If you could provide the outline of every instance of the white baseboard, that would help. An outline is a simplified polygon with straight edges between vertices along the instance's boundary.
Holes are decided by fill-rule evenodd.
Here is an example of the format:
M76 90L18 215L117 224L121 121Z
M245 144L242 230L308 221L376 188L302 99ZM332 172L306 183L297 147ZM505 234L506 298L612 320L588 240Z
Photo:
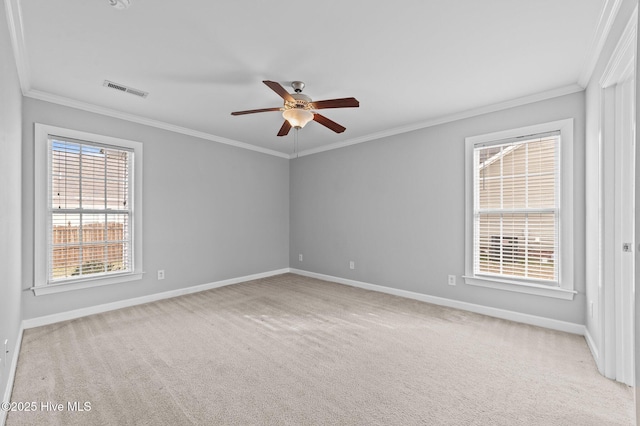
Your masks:
M12 391L24 329L36 327L118 309L203 291L211 289L291 272L300 275L351 286L417 300L438 305L450 307L499 318L585 336L589 348L598 365L598 350L592 337L584 325L562 321L459 301L383 286L292 268L281 269L219 281L115 302L29 319L23 320L18 334L6 388L2 402L8 402ZM0 426L4 426L6 419L6 412L0 410Z
M557 320L528 314L480 305L408 291L337 277L292 268L290 272L301 275L356 287L380 292L417 300L438 305L450 307L494 317L541 327L581 335L585 335L586 330L584 325Z
M599 365L601 364L599 356L599 349L590 333L588 328L586 326L585 329L584 336L593 358L600 373L602 374L604 370L603 371L603 366Z
M13 387L21 345L23 333L24 329L22 325L21 325L17 335L10 367L6 386L2 400L2 402L10 402L10 398L12 393ZM6 421L7 411L3 410L0 410L0 426L4 426Z
M42 326L73 319L123 308L175 297L248 281L259 279L290 272L289 267L277 270L255 274L189 287L177 289L165 292L152 294L145 296L109 303L39 317L22 320L22 328L27 329Z
M244 282L286 273L290 272L289 267L277 270L255 274L184 288L149 295L136 298L89 307L50 315L23 320L20 327L10 368L7 385L3 397L2 402L9 402L12 392L22 340L23 332L26 329L42 326L104 312L184 295ZM0 426L5 426L7 412L0 410Z
M588 334L584 325L480 305L383 286L292 268L284 268L282 269L240 277L184 288L144 296L50 315L22 320L22 329L32 328L104 312L198 292L243 282L272 276L290 272L301 275L356 287L385 293L439 305L460 309L485 315L580 335L587 337ZM590 335L587 342L596 359L597 350Z

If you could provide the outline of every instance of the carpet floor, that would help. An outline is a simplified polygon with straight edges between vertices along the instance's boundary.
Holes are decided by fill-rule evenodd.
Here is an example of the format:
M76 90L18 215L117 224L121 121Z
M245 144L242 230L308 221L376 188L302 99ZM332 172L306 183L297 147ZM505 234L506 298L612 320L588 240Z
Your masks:
M35 411L8 412L7 425L451 425L633 425L633 389L600 376L583 337L290 274L286 274L25 330L11 402L34 403Z

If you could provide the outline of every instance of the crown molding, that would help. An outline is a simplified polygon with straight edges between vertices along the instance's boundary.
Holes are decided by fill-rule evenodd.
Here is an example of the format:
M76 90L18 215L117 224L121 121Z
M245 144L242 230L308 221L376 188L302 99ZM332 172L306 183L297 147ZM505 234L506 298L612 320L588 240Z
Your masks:
M638 16L638 5L636 5L617 44L610 57L609 62L601 76L599 82L600 87L605 88L617 83L630 76L635 71Z
M19 0L4 0L8 27L20 85L23 96L30 91L30 70L26 56L26 50L24 36L22 16Z
M588 52L583 65L581 73L578 80L578 85L585 87L587 86L595 69L596 65L619 10L623 0L606 0L604 4L599 18L597 27Z
M398 127L352 139L302 151L297 154L291 154L291 159L349 146L383 138L452 122L502 110L520 106L540 101L583 91L583 87L577 84L573 84L555 89L502 102L436 118L406 126Z
M20 5L20 0L4 0L11 41L19 80L23 96L111 117L178 133L249 150L282 158L289 159L289 154L222 137L160 121L99 106L31 88L31 77L24 35L24 30Z
M555 97L582 91L586 85L582 81L588 82L600 52L623 0L607 0L600 17L597 34L594 38L585 70L589 68L588 72L583 72L578 83L544 92L433 119L405 126L394 128L296 153L290 154L211 134L132 114L122 112L31 88L29 64L27 58L20 4L20 0L4 0L11 39L20 83L23 96L45 101L128 121L224 144L286 159L291 159L379 139L455 121Z
M291 154L281 152L191 129L107 108L38 90L28 89L23 95L27 97L107 116L203 139L287 159L292 159L362 143L409 132L472 117L528 104L552 98L579 92L585 89L575 84L499 103L481 107L405 126L398 127L327 145Z
M289 159L289 155L281 152L230 139L191 129L171 124L161 121L151 119L103 107L88 103L78 101L73 99L36 90L31 89L24 96L49 102L107 116L178 133L237 147L270 155L282 158Z

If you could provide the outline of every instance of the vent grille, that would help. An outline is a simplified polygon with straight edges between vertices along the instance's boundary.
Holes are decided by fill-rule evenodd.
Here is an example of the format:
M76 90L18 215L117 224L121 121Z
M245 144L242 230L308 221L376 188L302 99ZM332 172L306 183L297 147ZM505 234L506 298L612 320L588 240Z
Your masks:
M129 93L139 97L145 98L148 96L148 92L143 91L138 89L131 88L120 84L105 80L102 86L123 92Z

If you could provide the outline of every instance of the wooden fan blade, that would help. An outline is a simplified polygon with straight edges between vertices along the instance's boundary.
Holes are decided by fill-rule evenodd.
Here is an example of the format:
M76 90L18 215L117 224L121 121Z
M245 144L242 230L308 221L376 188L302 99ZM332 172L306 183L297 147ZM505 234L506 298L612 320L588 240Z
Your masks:
M342 108L353 107L359 107L359 101L352 97L348 98L342 98L338 99L324 100L312 102L312 109Z
M313 120L324 126L337 133L341 133L345 131L347 129L346 128L339 124L335 122L320 114L315 113L314 116Z
M285 88L278 83L273 81L266 80L262 82L269 87L281 97L285 100L291 102L295 102L295 100L288 92Z
M291 125L287 120L285 120L277 135L278 136L286 136L289 132L292 126Z
M238 115L242 115L256 113L274 111L279 111L282 109L279 107L275 107L273 108L269 108L259 109L240 111L233 112L230 114L236 116Z

